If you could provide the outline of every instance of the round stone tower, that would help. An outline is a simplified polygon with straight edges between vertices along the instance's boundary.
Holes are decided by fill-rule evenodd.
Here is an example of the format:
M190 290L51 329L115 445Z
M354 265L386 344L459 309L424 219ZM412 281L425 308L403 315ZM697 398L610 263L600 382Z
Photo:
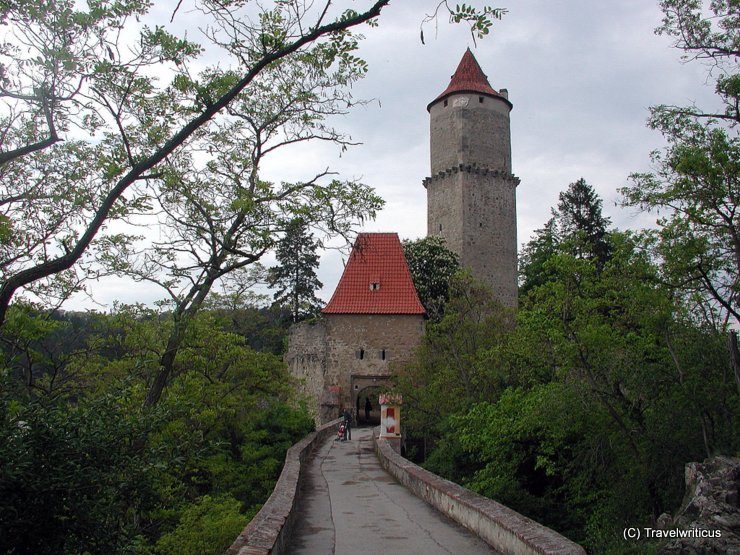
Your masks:
M427 191L428 234L444 237L448 247L459 255L462 266L471 269L473 276L490 285L496 299L505 306L517 309L516 185L520 182L511 172L510 111L512 107L506 90L494 91L469 48L465 53L447 88L427 106L431 122L431 176L423 181Z

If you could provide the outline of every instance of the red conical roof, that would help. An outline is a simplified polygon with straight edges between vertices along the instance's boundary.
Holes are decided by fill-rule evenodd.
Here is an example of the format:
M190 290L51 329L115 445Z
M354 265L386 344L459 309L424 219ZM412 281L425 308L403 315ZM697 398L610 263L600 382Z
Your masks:
M435 103L447 97L452 94L464 92L471 93L482 94L502 99L507 103L511 104L506 98L491 87L486 76L469 48L468 48L464 54L447 88L427 106L427 111Z
M425 310L419 299L410 274L400 241L396 233L360 233L357 238L339 283L330 301L321 312L325 314L425 314Z

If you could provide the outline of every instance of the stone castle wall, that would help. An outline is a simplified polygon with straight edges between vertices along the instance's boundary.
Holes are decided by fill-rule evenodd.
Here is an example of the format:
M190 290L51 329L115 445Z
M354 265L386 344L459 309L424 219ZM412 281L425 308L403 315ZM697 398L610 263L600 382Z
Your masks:
M424 328L424 318L420 315L383 315L329 314L316 324L298 323L290 329L289 347L285 357L291 374L302 381L301 391L317 402L310 410L318 423L337 417L341 407L356 407L356 397L365 387L386 385L393 369L410 361L421 340Z
M321 320L317 322L300 322L291 326L288 338L288 348L284 357L291 375L299 380L299 391L309 398L309 410L315 421L319 422L319 401L324 390L324 379L327 368L327 331L326 322Z
M506 172L486 170L471 166L459 166L425 180L428 202L428 236L443 236L448 247L459 255L462 267L471 269L473 276L487 283L493 291L494 297L505 306L513 308L517 307L517 239L516 216L516 187L519 179Z

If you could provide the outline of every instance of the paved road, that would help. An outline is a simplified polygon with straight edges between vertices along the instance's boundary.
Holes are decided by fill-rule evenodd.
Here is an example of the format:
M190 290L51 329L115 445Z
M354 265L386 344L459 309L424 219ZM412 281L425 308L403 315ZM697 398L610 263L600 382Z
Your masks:
M330 438L315 455L308 469L298 509L299 520L288 552L293 554L316 555L344 555L382 553L394 555L417 554L433 555L440 554L462 555L495 553L487 544L416 497L381 468L373 450L371 428L352 429L352 441L337 442Z

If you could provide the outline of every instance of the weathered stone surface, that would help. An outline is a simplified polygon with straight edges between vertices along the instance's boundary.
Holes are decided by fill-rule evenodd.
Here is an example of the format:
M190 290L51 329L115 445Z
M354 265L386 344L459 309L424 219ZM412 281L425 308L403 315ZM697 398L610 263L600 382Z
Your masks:
M308 408L317 423L324 421L320 414L321 402L332 402L327 398L322 398L322 394L325 392L324 379L327 369L327 328L324 319L317 322L301 322L291 326L288 336L288 348L284 357L291 375L299 380L299 390L311 400Z
M512 106L504 99L471 93L459 92L449 97L446 102L437 102L430 107L430 132L431 138L430 159L432 175L462 164L472 164L491 169L497 169L511 172L511 149L509 115Z
M459 255L461 265L471 270L473 276L483 281L491 287L495 298L505 306L515 308L517 304L517 261L516 198L515 191L517 180L512 175L491 172L485 173L458 171L441 178L433 178L427 182L427 193L428 211L427 218L428 236L443 236L448 247Z
M382 466L401 483L422 499L455 521L472 531L499 552L514 555L538 554L561 555L585 555L585 549L554 531L492 500L479 495L440 477L418 466L402 457L392 449L384 438L374 438L376 452Z
M731 457L718 456L707 460L703 463L692 462L686 465L685 470L686 493L681 507L674 519L665 518L669 515L660 515L664 529L674 528L679 531L701 530L712 537L689 537L670 539L661 549L661 553L672 554L717 554L740 555L740 459Z
M337 417L341 406L355 407L357 396L361 396L365 388L385 385L393 370L409 361L420 342L424 328L424 318L420 315L352 314L328 314L315 324L300 323L290 328L289 347L285 357L291 374L301 381L301 391L317 402L311 408L314 417L319 424Z
M460 92L430 106L431 177L423 181L427 191L427 235L443 237L449 248L460 256L461 266L471 269L472 275L490 286L496 299L505 306L516 309L517 305L517 254L516 187L519 180L512 175L509 115L511 104L505 99Z

